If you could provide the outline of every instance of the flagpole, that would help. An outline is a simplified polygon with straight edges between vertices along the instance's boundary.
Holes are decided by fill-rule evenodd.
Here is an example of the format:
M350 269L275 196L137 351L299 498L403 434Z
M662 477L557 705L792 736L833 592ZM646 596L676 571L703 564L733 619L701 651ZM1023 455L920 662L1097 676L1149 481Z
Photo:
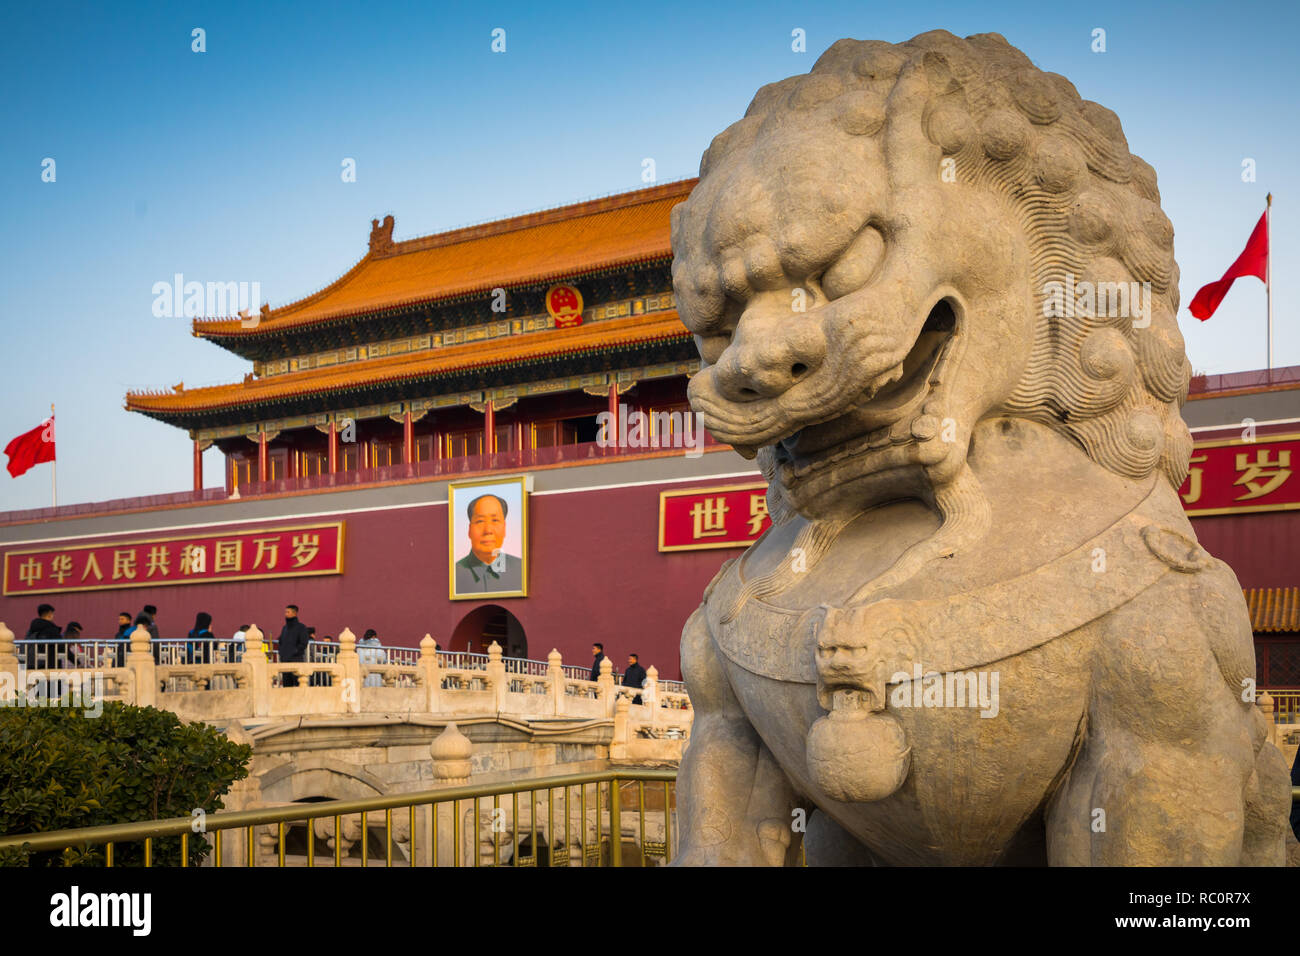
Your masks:
M52 507L57 508L57 458L51 461L52 467L51 473L52 479ZM51 421L54 425L55 406L53 402L51 404Z
M1271 228L1271 207L1272 197L1270 191L1266 198L1267 203L1266 214L1266 239L1267 243L1266 270L1266 291L1268 331L1267 359L1270 385L1271 381L1273 334L1273 310L1271 294L1271 267L1272 257Z

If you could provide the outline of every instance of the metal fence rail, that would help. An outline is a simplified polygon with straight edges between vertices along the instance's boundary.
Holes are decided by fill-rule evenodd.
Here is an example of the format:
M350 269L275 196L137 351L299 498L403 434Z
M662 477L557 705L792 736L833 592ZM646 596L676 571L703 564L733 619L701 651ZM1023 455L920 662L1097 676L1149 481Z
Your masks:
M295 804L284 807L208 814L198 835L193 817L187 817L0 837L0 848L37 852L102 849L102 864L111 867L122 844L143 843L143 866L154 866L156 849L166 840L179 841L181 867L189 865L192 839L206 842L212 866L259 865L259 857L281 867L299 862L285 850L290 827L307 826L304 866L319 866L316 841L323 836L333 845L324 865L345 866L344 843L360 844L360 860L352 865L369 866L371 830L381 830L383 866L399 865L460 866L630 866L623 843L633 842L638 865L666 865L675 854L675 770L626 770L538 778L509 785L465 786L353 800ZM520 814L521 796L527 794L526 814Z
M1272 698L1275 721L1280 724L1295 724L1300 723L1300 690L1288 689L1281 690L1267 689L1262 689L1258 692L1261 696L1266 693Z

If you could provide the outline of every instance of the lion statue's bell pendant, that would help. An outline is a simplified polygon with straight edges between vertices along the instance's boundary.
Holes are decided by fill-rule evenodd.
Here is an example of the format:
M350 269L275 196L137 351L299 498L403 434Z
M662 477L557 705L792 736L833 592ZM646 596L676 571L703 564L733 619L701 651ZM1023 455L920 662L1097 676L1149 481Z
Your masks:
M854 803L874 802L888 797L899 789L909 774L911 753L903 728L894 716L882 711L870 712L864 692L851 690L836 690L829 714L817 720L809 732L806 743L807 766L814 782L827 796L839 801Z

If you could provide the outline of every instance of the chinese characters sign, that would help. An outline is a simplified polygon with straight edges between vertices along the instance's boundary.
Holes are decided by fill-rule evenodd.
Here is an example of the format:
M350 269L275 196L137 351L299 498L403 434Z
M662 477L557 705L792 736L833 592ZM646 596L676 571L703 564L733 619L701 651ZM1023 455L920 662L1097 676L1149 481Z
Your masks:
M3 589L4 596L142 587L152 587L225 581L338 574L343 570L343 522L213 534L201 531L186 537L126 541L5 553Z
M742 485L661 492L660 503L658 550L665 551L737 547L745 547L754 542L770 524L766 499L766 485L760 482Z
M1189 474L1179 493L1188 516L1300 509L1300 439L1300 434L1258 436L1252 443L1237 439L1196 443L1191 457Z

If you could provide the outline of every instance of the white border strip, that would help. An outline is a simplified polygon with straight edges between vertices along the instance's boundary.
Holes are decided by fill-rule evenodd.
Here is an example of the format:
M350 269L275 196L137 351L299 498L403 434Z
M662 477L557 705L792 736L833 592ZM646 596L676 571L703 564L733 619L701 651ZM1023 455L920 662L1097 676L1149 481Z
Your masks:
M1199 426L1188 429L1192 433L1233 429L1239 430L1246 427L1244 420L1218 425ZM1254 426L1265 426L1300 423L1300 418L1279 419L1253 422Z
M74 541L194 529L267 522L274 522L414 508L445 506L449 502L445 498L434 501L301 513L282 514L159 527L138 528L122 531L90 532L74 536L60 536L8 541L0 541L0 549L54 541ZM699 481L712 481L720 479L761 477L761 472L749 472L714 474L558 489L532 493L536 496L564 494ZM114 517L111 513L104 515L90 515L78 520L97 520ZM229 500L213 505L227 504ZM258 499L243 499L252 502Z

